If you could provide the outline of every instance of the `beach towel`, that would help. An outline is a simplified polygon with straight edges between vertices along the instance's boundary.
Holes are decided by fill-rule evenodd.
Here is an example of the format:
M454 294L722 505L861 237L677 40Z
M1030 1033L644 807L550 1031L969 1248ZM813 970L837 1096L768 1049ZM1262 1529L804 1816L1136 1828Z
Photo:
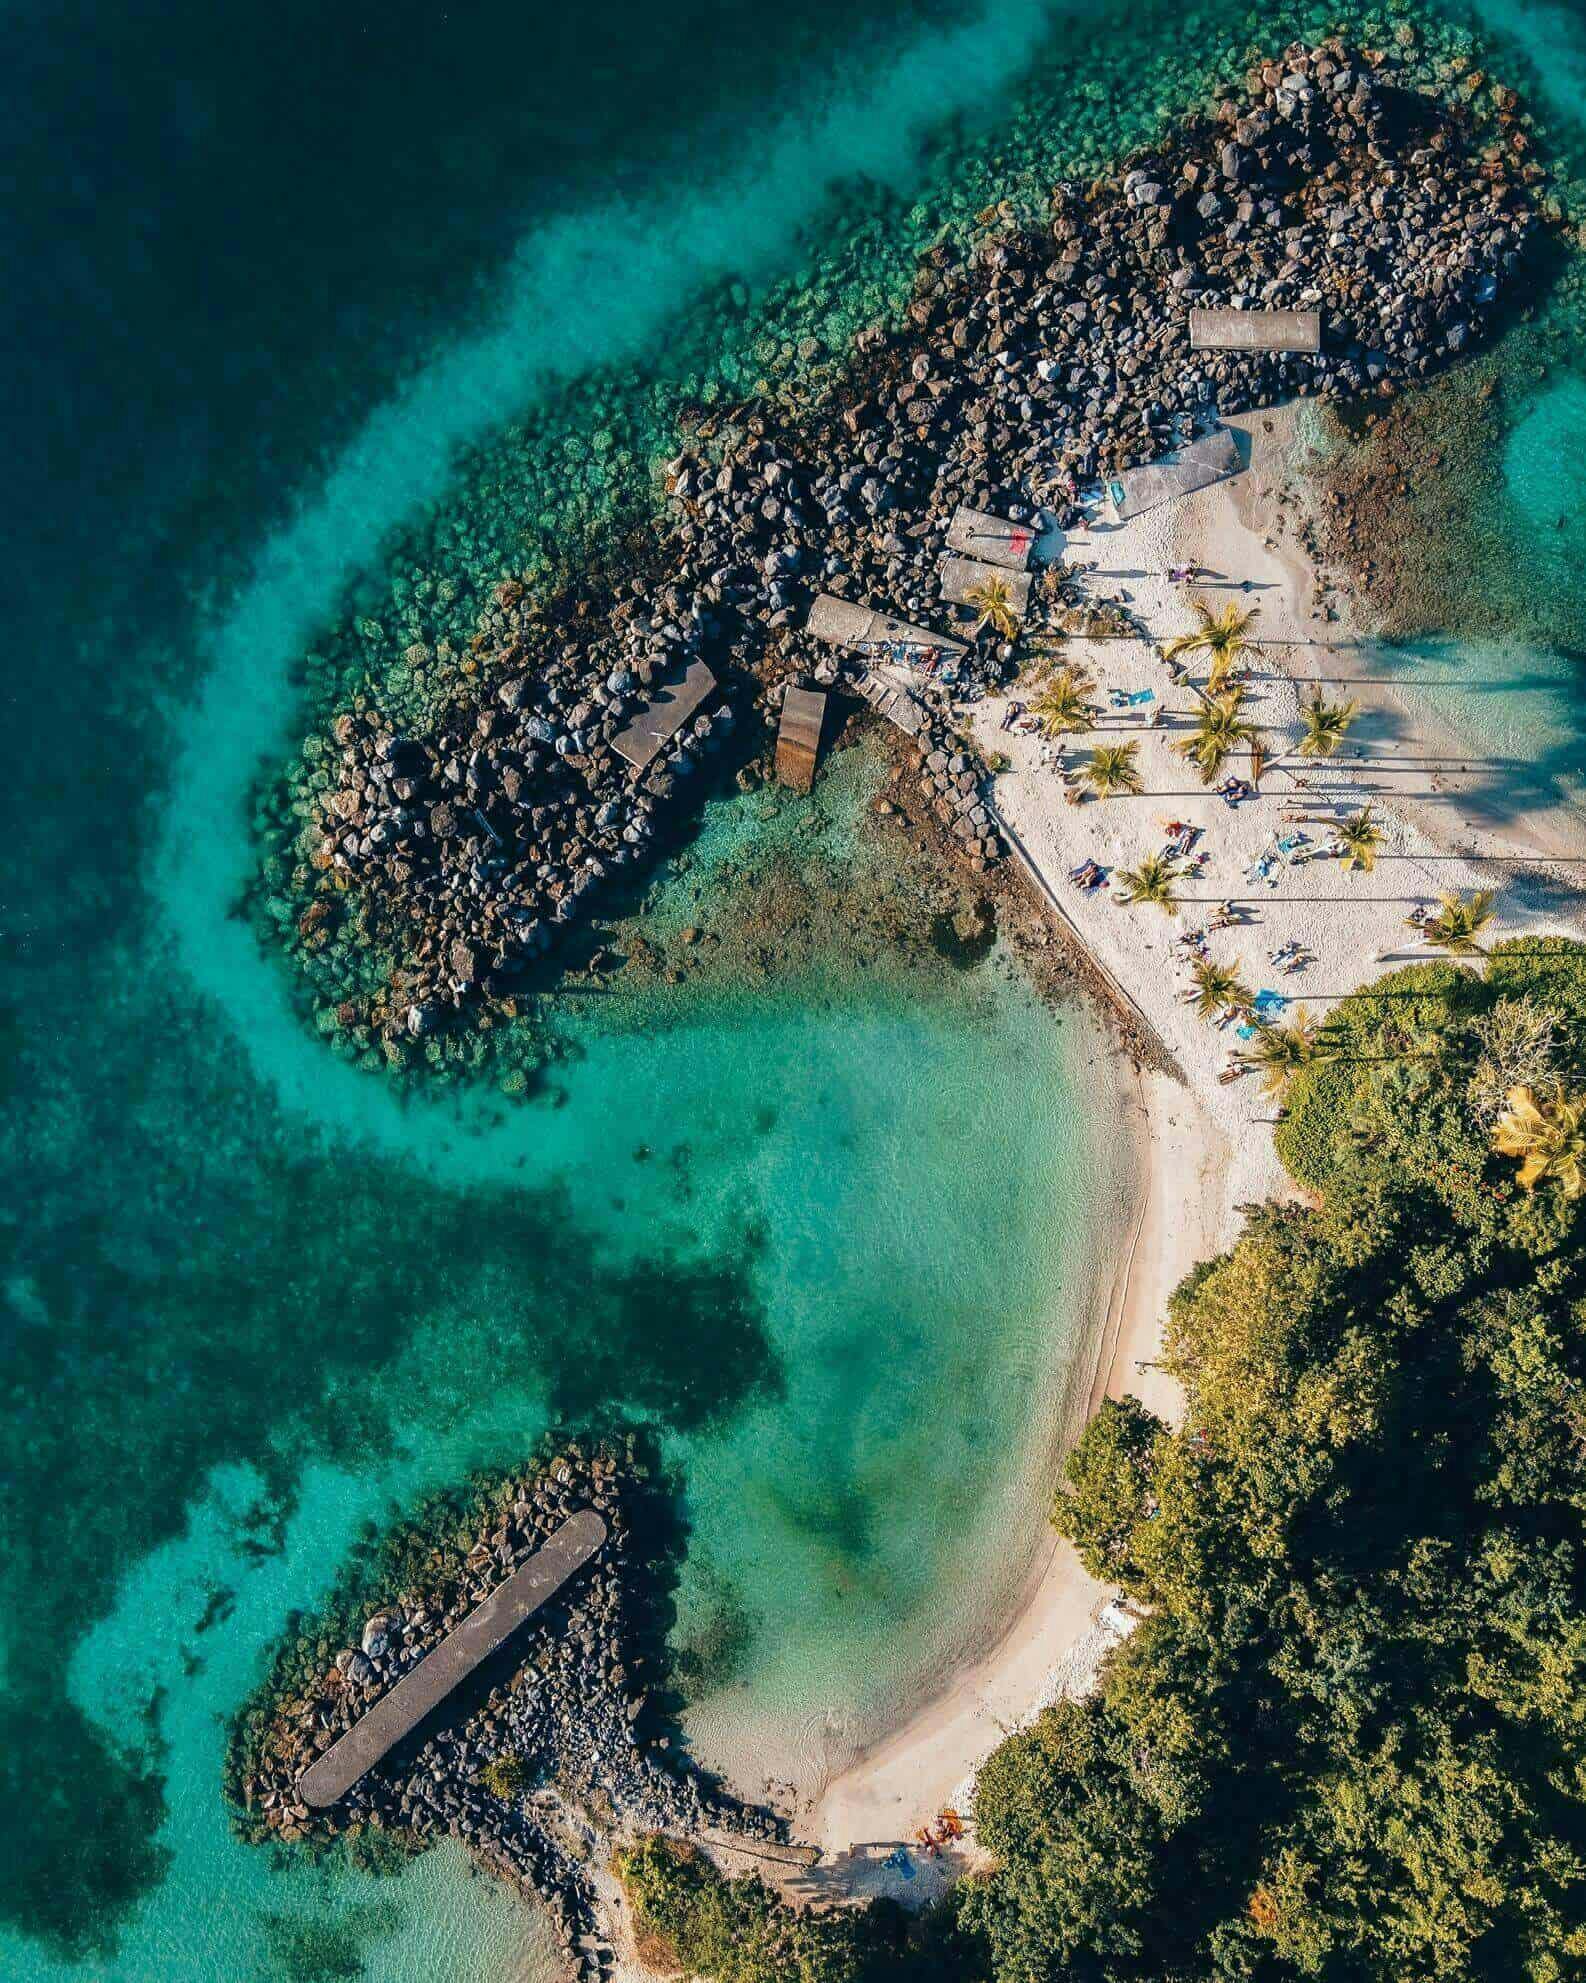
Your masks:
M1287 998L1273 990L1264 989L1257 994L1253 1002L1253 1009L1259 1014L1263 1015L1281 1010L1288 1002Z

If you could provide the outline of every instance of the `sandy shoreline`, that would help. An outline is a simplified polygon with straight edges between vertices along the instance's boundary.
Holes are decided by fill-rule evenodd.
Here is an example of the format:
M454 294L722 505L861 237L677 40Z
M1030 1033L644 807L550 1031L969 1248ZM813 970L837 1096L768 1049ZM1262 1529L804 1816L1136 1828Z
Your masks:
M888 1851L955 1798L962 1798L972 1772L1013 1726L1091 1663L1083 1650L1092 1639L1097 1653L1112 1640L1096 1624L1113 1591L1084 1572L1069 1546L1048 1538L1000 1635L900 1726L828 1783L802 1822L806 1835L836 1859L847 1892L910 1891L877 1866L877 1846ZM1132 1076L1134 1099L1126 1120L1136 1155L1130 1235L1108 1289L1084 1414L1087 1418L1104 1396L1132 1392L1165 1416L1177 1410L1177 1388L1154 1362L1167 1295L1201 1255L1220 1244L1234 1216L1227 1190L1230 1172L1216 1127L1206 1122L1189 1094L1164 1076L1146 1072ZM1184 1180L1195 1180L1186 1201Z
M1433 701L1389 687L1343 621L1321 615L1313 570L1288 531L1280 497L1289 478L1295 414L1288 409L1243 418L1251 465L1235 480L1134 521L1071 540L1064 555L1094 565L1092 593L1124 598L1159 641L1188 626L1189 596L1167 584L1168 566L1190 563L1216 574L1202 596L1259 603L1258 634L1272 643L1252 670L1252 714L1277 741L1298 735L1300 684L1325 676L1329 697L1358 694L1362 714L1340 759L1319 767L1278 748L1258 802L1230 811L1169 751L1175 729L1138 730L1148 791L1141 798L1068 807L1035 739L1001 733L1002 700L979 705L973 725L984 748L1005 750L1014 762L997 783L998 805L1069 912L1085 944L1143 1006L1187 1080L1140 1072L1128 1117L1136 1164L1130 1244L1116 1268L1097 1338L1090 1406L1129 1390L1168 1419L1179 1409L1177 1386L1155 1367L1168 1295L1194 1264L1232 1242L1240 1203L1291 1190L1271 1145L1271 1108L1250 1082L1219 1083L1231 1041L1192 1016L1176 995L1173 940L1229 897L1245 903L1253 924L1214 944L1214 952L1317 1014L1376 972L1423 955L1404 925L1409 906L1447 888L1500 887L1499 935L1546 927L1584 933L1535 859L1579 849L1580 832L1562 806L1545 815L1475 805L1459 770L1472 748L1440 721ZM799 1823L830 1857L801 1889L808 1894L929 1893L952 1868L933 1862L905 1881L880 1866L885 1852L969 1789L975 1768L1003 1737L1059 1692L1082 1685L1114 1638L1098 1622L1111 1596L1055 1537L1044 1547L1002 1632L902 1723L824 1786ZM1157 847L1165 813L1200 824L1214 860L1175 920L1071 889L1066 869L1085 855L1126 866ZM1271 840L1315 808L1324 817L1369 801L1390 839L1374 876L1348 875L1336 861L1307 860L1269 893L1252 889L1246 870ZM1153 688L1184 730L1193 704L1187 691L1173 691L1150 643L1069 643L1102 687ZM1267 950L1291 939L1308 945L1315 961L1293 984L1262 963ZM1325 825L1298 828L1325 842Z

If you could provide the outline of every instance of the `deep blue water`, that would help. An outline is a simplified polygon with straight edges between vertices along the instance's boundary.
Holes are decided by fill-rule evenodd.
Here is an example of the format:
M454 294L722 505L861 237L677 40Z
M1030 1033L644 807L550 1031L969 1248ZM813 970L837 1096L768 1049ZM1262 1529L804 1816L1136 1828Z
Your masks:
M1238 64L1255 39L1322 23L1326 9L1009 1L980 13L935 6L361 7L17 5L0 24L8 722L0 987L4 1455L0 1460L0 1966L17 1975L106 1979L511 1976L535 1959L521 1914L438 1859L393 1884L276 1871L230 1846L214 1794L220 1727L291 1608L310 1601L359 1523L467 1464L515 1452L547 1422L619 1407L654 1419L690 1469L699 1543L691 1603L729 1603L755 1627L734 1684L789 1731L878 1715L909 1677L895 1649L938 1656L931 1620L996 1602L959 1573L977 1535L1032 1539L1098 1221L1117 1210L1092 1035L1041 1012L995 968L966 976L782 983L583 1045L554 1107L404 1100L325 1053L232 908L250 862L249 783L302 729L296 661L360 573L378 595L392 529L418 510L501 525L453 459L594 366L637 401L681 351L707 370L774 278L816 268L801 305L835 347L924 240L1013 175L1093 165ZM864 783L851 766L805 816L713 815L706 845L798 844L840 873ZM1576 6L1502 12L1545 73L1558 119L1576 116L1586 40ZM1580 427L1579 387L1558 378L1517 407L1514 461L1569 502L1554 434ZM586 448L541 477L601 495ZM1555 707L1569 705L1570 658L1549 653Z

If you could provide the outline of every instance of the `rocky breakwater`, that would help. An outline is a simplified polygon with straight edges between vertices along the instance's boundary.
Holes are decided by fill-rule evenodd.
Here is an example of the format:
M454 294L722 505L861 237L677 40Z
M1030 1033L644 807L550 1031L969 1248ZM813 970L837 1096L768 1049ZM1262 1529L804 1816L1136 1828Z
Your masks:
M485 1866L540 1897L573 1969L593 1979L610 1966L598 1877L612 1837L658 1832L686 1839L708 1826L771 1842L786 1836L779 1818L747 1809L699 1776L671 1746L654 1704L665 1679L662 1640L666 1578L644 1554L646 1537L658 1535L658 1487L631 1448L572 1444L528 1471L496 1477L464 1508L439 1508L390 1540L373 1575L360 1575L278 1653L273 1672L230 1731L226 1787L237 1828L250 1841L321 1849L340 1838L376 1864L384 1851L413 1852L447 1835L461 1841ZM432 1715L327 1810L311 1809L299 1790L303 1772L578 1510L596 1510L609 1532L593 1559ZM376 1602L368 1589L400 1572L411 1579ZM425 1536L432 1521L442 1525L439 1542Z
M540 606L506 579L473 642L479 683L459 691L454 719L435 737L396 736L371 705L337 718L338 761L310 791L300 948L327 942L352 890L360 934L384 960L376 985L355 984L336 1016L399 1059L409 1040L512 995L521 973L612 873L657 845L657 815L717 737L709 718L635 786L610 744L623 713L666 671L704 654L758 723L785 681L816 672L823 655L801 629L817 592L947 626L938 575L952 513L960 502L1044 529L1075 524L1098 476L1155 458L1225 414L1299 395L1391 394L1472 348L1519 269L1533 225L1533 166L1507 96L1480 137L1464 111L1410 88L1389 56L1329 42L1261 63L1245 86L1100 183L1056 186L1042 227L991 209L970 252L940 244L922 262L902 322L859 335L845 384L796 416L757 404L699 422L692 445L666 465L667 510L621 580L593 575ZM1317 354L1191 350L1189 307L1319 308L1325 329ZM939 698L919 742L926 776L971 860L997 852ZM1017 661L1014 642L983 626L953 685L959 696L1002 678ZM1063 575L1048 569L1035 587L1027 632L1062 632Z
M532 961L544 954L600 881L643 858L657 832L657 812L733 730L733 711L718 700L693 713L640 778L613 746L631 720L710 646L717 625L698 595L663 586L641 598L606 602L598 623L579 616L557 637L514 580L501 583L480 633L492 645L492 688L487 700L459 702L450 721L428 736L399 735L367 702L337 717L333 729L340 775L319 803L310 839L310 863L330 884L303 913L299 934L334 923L340 895L355 884L364 940L395 959L384 987L351 1005L344 1019L390 1039L425 1039L470 1004L512 999Z

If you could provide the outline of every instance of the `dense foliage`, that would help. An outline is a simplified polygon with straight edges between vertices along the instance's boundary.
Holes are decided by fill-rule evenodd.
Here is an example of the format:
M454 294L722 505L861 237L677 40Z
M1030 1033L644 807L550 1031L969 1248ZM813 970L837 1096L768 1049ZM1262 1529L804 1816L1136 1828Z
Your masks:
M1586 1060L1586 950L1561 943L1502 947L1483 969L1436 963L1400 972L1347 1002L1326 1027L1319 1058L1294 1078L1279 1147L1319 1205L1253 1209L1234 1249L1193 1273L1172 1302L1167 1357L1187 1390L1183 1427L1170 1432L1132 1400L1106 1406L1079 1443L1056 1519L1097 1573L1121 1583L1147 1614L1090 1701L1065 1703L1002 1748L983 1775L976 1814L1000 1869L960 1899L997 1983L1039 1978L1559 1978L1586 1976L1586 1606L1583 1602L1586 1262L1578 1209L1559 1178L1522 1190L1515 1161L1492 1147L1502 1096L1518 1080L1563 1092Z
M703 1856L673 1841L651 1837L618 1857L617 1867L633 1910L637 1945L646 1962L662 1970L710 1978L716 1983L882 1983L919 1983L956 1972L957 1964L945 1943L951 1924L940 1920L913 1931L901 1911L889 1905L817 1913L797 1910L781 1900L755 1875L725 1880Z
M1581 1515L1586 1503L1586 1231L1566 1160L1523 1187L1509 1098L1520 1085L1559 1115L1586 1084L1586 948L1562 942L1501 946L1489 961L1416 965L1344 1003L1293 1080L1279 1147L1316 1203L1252 1207L1234 1249L1197 1269L1172 1298L1165 1356L1186 1390L1182 1426L1171 1430L1131 1398L1105 1406L1077 1445L1054 1519L1096 1574L1122 1586L1144 1616L1089 1699L1063 1702L1001 1747L982 1772L976 1803L979 1839L997 1865L958 1889L952 1945L936 1941L930 1974L989 1983L1274 1983L1283 1978L1561 1982L1586 1976L1586 1611ZM801 1926L756 1883L723 1882L700 1863L663 1859L642 1859L641 1910L685 1968L722 1980L898 1976L906 1959L870 1925L827 1916Z

